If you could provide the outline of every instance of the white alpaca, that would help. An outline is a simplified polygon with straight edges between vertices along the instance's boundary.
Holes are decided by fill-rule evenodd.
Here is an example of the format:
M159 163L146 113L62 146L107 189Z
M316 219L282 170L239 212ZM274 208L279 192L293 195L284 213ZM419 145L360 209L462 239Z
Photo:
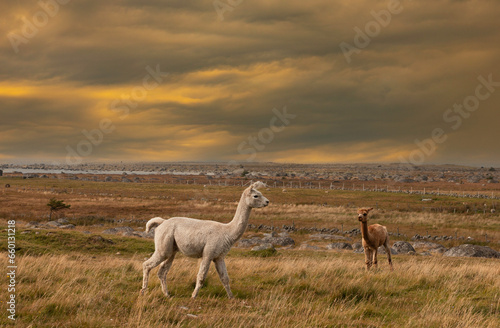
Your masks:
M202 258L201 263L197 277L195 290L192 294L192 298L196 297L206 277L211 261L215 263L216 269L229 298L233 297L229 284L229 279L224 258L234 243L242 236L246 229L251 209L264 207L269 204L269 200L256 189L265 185L261 182L256 182L244 190L232 221L226 224L218 222L181 217L176 217L165 220L159 217L149 220L146 225L146 232L156 226L155 235L155 251L151 258L143 263L143 281L141 295L146 290L150 271L161 263L158 273L164 295L170 296L167 289L166 276L178 251L189 257Z

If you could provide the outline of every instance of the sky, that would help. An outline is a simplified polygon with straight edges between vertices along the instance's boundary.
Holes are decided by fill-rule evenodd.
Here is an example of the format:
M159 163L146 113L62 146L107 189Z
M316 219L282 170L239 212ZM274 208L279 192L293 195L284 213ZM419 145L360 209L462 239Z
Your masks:
M215 0L192 1L176 0L85 0L1 1L0 40L0 163L26 161L73 164L85 162L134 161L211 161L237 163L256 161L310 163L387 162L459 164L478 166L500 166L500 19L500 2L496 0Z

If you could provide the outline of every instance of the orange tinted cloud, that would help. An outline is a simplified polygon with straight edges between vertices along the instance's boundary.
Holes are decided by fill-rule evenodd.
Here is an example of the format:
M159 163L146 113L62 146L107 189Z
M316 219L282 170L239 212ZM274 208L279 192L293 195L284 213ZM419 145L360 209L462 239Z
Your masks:
M268 127L273 114L272 109L286 107L298 117L258 153L256 160L298 162L393 162L412 153L417 147L414 141L429 138L434 128L444 128L449 138L426 158L426 162L500 165L499 153L494 151L500 133L494 124L499 119L500 91L492 92L455 132L443 118L443 113L474 93L478 76L492 74L494 81L500 81L499 55L500 3L494 0L476 1L401 1L403 11L391 17L391 21L347 62L340 46L342 42L354 45L357 31L375 23L373 14L387 9L389 1L297 0L243 2L220 20L211 2L159 1L147 0L137 3L112 0L104 2L94 0L60 5L59 12L14 52L7 36L0 47L0 158L47 159L64 160L68 146L75 148L85 137L83 131L97 130L102 119L111 121L116 130L103 135L103 139L84 160L246 160L249 155L240 153L238 145ZM0 24L0 35L23 35L24 24L42 9L36 0L0 5L5 17ZM148 68L157 66L168 75L139 101L133 99L133 92L142 86ZM113 110L114 100L128 112Z

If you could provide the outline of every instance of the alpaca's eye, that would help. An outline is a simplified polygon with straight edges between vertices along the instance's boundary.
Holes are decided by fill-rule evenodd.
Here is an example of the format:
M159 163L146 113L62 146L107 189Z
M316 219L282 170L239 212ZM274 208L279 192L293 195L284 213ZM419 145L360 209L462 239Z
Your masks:
M367 213L363 213L363 216L367 216Z
M256 198L260 197L257 195L252 196L255 198Z

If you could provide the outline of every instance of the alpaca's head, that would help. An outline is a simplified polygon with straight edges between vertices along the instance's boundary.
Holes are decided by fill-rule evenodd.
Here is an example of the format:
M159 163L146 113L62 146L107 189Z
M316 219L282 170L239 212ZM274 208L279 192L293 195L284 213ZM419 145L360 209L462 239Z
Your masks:
M368 213L372 210L374 209L372 208L361 208L357 210L358 216L358 220L362 222L367 222Z
M258 188L265 187L265 184L259 181L252 184L246 189L244 194L246 199L246 203L249 207L254 208L259 208L267 206L269 204L269 200L265 197L262 194L262 193L257 190Z

